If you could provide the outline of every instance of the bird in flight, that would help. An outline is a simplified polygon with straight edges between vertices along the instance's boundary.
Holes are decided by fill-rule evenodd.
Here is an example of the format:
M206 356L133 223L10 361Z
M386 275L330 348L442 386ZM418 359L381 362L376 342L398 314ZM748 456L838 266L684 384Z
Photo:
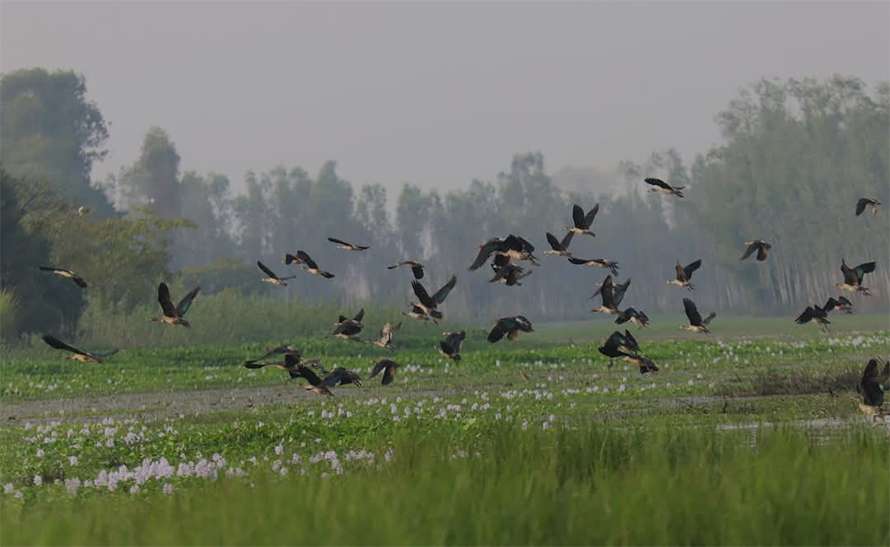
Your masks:
M394 324L387 322L382 327L378 338L372 342L374 345L384 349L392 349L392 344L394 333L400 329L402 323L401 322Z
M412 308L417 308L425 314L435 321L443 318L442 312L436 308L444 301L456 284L456 276L454 274L448 281L431 296L429 295L421 282L416 280L412 281L412 288L418 299L418 303L412 303Z
M455 332L446 332L442 335L446 338L439 342L439 350L441 354L455 361L460 361L461 357L460 353L462 344L466 336L466 331L457 331Z
M675 196L681 198L685 197L681 190L685 189L685 186L673 186L658 178L651 177L643 179L645 183L651 185L650 192L657 192Z
M649 323L649 317L641 310L637 310L633 307L629 307L624 310L619 312L618 316L615 321L616 324L623 324L629 321L639 327L647 327Z
M823 330L827 331L831 321L828 318L828 311L825 309L817 305L812 306L808 306L794 321L798 324L805 324L811 321L816 321Z
M45 335L41 337L46 344L55 349L66 351L72 354L66 358L84 363L103 363L105 359L118 352L117 348L108 352L89 352L81 350L62 341L50 335Z
M373 378L383 371L383 375L380 383L385 386L390 384L394 381L396 370L399 366L396 362L388 359L382 359L375 364L368 378L369 379Z
M744 261L749 257L756 252L756 260L761 262L766 260L768 252L771 248L771 244L759 239L745 242L746 248L744 254L740 257L740 261Z
M491 255L495 253L505 255L511 260L516 261L530 261L534 264L538 264L538 260L533 254L535 249L533 245L522 237L511 234L503 239L497 238L493 238L480 245L478 254L469 268L471 271L475 270L484 265Z
M335 277L333 273L321 270L315 261L304 251L298 250L296 255L288 254L285 255L285 263L289 265L295 263L302 266L306 272L314 275L318 275L324 278L329 279Z
M880 360L876 358L871 358L864 369L858 388L862 398L862 402L859 406L861 411L875 420L879 419L885 412L882 407L884 400L885 391L890 388L890 362L885 362L882 370L879 373Z
M575 234L573 231L568 231L561 241L556 238L552 233L546 232L546 238L552 250L545 251L544 255L553 255L557 256L570 257L571 255L568 248Z
M695 289L694 288L691 283L691 279L694 272L699 269L702 263L701 258L683 267L678 260L675 269L675 278L667 281L667 284L677 286L682 288L686 288L691 291Z
M855 293L861 293L866 296L871 296L870 289L862 285L864 275L875 271L876 264L874 261L861 264L853 268L848 267L843 259L842 261L841 270L844 278L844 282L835 284L840 289Z
M618 262L612 261L605 259L582 259L571 256L568 257L568 261L573 264L582 266L604 268L609 270L614 275L618 274L619 265Z
M184 327L190 327L190 323L184 318L194 299L200 291L200 287L196 287L182 298L176 306L173 305L168 287L165 282L161 282L158 287L158 301L162 310L162 316L158 318L151 318L155 322L161 322L170 325L180 325Z
M716 317L716 312L712 312L705 318L703 320L694 302L688 298L683 299L684 308L688 321L688 325L684 325L682 328L691 332L700 333L711 333L708 327L709 323Z
M859 216L868 209L871 211L872 215L876 215L879 213L879 209L882 203L876 199L868 198L861 198L857 201L856 210L856 216Z
M262 281L273 285L285 287L287 286L286 280L292 279L296 277L295 275L283 277L280 277L260 261L257 261L257 265L260 270L266 274L266 277L262 278Z
M356 341L360 341L355 337L362 331L363 327L362 321L364 314L364 309L362 308L352 319L348 318L342 315L340 315L334 325L334 329L332 335L336 337Z
M572 210L573 226L568 227L568 230L575 235L589 235L595 238L595 234L590 229L599 210L599 204L597 204L589 211L585 214L584 209L575 203Z
M637 341L629 331L625 330L623 334L619 331L615 331L609 336L604 344L598 348L598 351L609 358L611 368L613 359L618 358L634 364L638 367L641 374L658 371L657 365L649 358L643 355L640 351L640 347Z
M613 315L619 314L618 305L615 298L616 293L611 273L603 281L593 296L599 295L602 301L601 305L590 310L596 313L601 313Z
M823 308L825 312L830 312L836 310L848 314L853 314L853 305L851 301L842 295L837 298L831 297L827 300Z
M518 316L506 317L498 319L496 323L487 336L487 340L491 343L496 343L505 336L511 341L516 340L521 332L529 333L534 331L532 324L526 317L519 315Z
M69 279L80 288L84 289L88 286L85 280L80 276L68 269L46 266L39 266L40 270L49 272L60 277Z
M520 280L532 274L531 270L526 270L522 267L511 263L510 258L506 255L497 254L495 257L491 266L495 276L488 282L495 283L502 283L508 286L521 286Z
M411 260L405 260L393 265L387 266L387 269L393 270L402 266L409 266L415 279L419 280L424 277L424 268L423 264L417 261Z
M343 250L350 251L362 251L366 250L370 248L369 246L358 245L351 243L335 238L329 237L328 240L333 243L339 248Z

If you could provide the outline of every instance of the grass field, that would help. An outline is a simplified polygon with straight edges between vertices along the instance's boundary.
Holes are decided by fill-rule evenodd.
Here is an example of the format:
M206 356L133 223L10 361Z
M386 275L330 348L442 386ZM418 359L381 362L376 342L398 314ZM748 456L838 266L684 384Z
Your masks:
M617 361L612 367L595 349L612 328L606 321L541 326L516 343L486 344L482 330L471 331L459 363L448 362L434 351L436 329L410 326L392 353L359 343L316 337L292 341L330 368L339 365L366 372L375 360L388 355L402 365L393 385L343 386L329 399L309 394L279 369L246 370L239 363L274 343L125 350L101 366L73 363L43 348L4 350L2 368L3 423L0 429L0 539L3 544L186 544L378 543L389 544L707 543L888 544L890 534L890 438L886 424L872 424L859 414L855 387L867 357L890 355L890 333L879 315L838 319L831 334L752 319L724 318L713 336L686 337L665 317L648 331L636 331L644 353L659 363L659 373L643 375Z

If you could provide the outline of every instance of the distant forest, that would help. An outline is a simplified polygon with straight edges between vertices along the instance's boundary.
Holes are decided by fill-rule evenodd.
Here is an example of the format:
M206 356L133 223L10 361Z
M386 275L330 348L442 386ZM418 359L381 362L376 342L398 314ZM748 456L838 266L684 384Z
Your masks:
M0 249L0 307L4 337L52 329L76 330L78 319L91 306L123 312L154 303L156 284L163 279L181 286L200 284L205 295L226 291L269 297L270 306L328 302L351 308L369 302L404 308L411 296L408 272L385 267L407 258L426 263L428 287L435 288L455 273L459 281L446 306L450 317L481 322L506 314L523 313L539 321L589 318L592 293L607 271L574 266L562 258L545 256L547 231L561 238L570 222L573 202L586 209L601 204L593 229L597 237L576 237L570 248L577 257L615 259L620 265L619 280L633 279L624 304L652 312L680 311L681 290L666 286L676 263L702 258L704 266L697 272L695 298L701 307L724 314L792 314L837 294L841 259L852 265L875 259L878 270L865 279L875 296L853 298L859 311L887 310L890 291L890 210L877 216L854 216L855 201L863 195L880 199L890 209L890 84L883 82L869 87L857 78L762 80L744 88L716 117L723 143L686 161L671 149L639 152L645 162L616 161L614 192L600 195L576 176L569 189L555 183L540 152L518 153L495 178L471 180L463 190L440 192L405 183L394 202L380 183L356 187L339 177L334 160L312 174L297 166L261 166L245 175L243 193L233 193L231 181L219 174L190 172L172 137L162 128L148 128L138 158L103 182L90 179L93 165L104 158L109 129L98 105L89 100L85 78L71 71L51 72L37 68L0 76L0 143L2 218ZM481 242L513 233L533 241L542 263L520 288L489 284L490 270L467 271ZM281 263L285 253L305 249L325 269L337 274L331 281L300 274L284 289L260 283L258 258L283 275L293 269ZM35 270L44 263L63 266L84 275L91 288L81 292ZM774 244L768 262L739 261L744 241L760 237ZM684 200L649 193L642 179L651 175L686 187ZM330 236L372 246L366 253L346 253L325 240Z

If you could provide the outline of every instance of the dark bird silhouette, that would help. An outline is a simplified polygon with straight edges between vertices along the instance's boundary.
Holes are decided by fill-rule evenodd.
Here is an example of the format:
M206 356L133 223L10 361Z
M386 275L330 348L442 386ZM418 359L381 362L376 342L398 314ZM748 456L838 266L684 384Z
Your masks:
M433 321L437 324L437 321L429 316L424 309L417 304L412 302L411 309L407 312L402 312L402 314L412 319L423 321Z
M343 385L352 384L358 386L362 386L361 378L358 374L343 367L336 367L322 379L322 384L329 388Z
M308 381L309 385L304 388L308 391L311 391L319 395L333 396L333 393L320 377L310 368L304 365L300 364L296 368L296 377L302 377Z
M600 313L615 315L620 313L617 306L616 299L615 286L613 283L612 275L607 275L593 296L599 295L602 301L601 305L592 309L591 312Z
M546 238L552 250L545 251L544 255L552 255L570 257L571 255L568 248L575 234L573 231L568 231L561 241L556 238L552 233L546 232Z
M418 307L427 315L434 320L442 319L443 315L441 311L436 308L443 303L446 298L456 284L456 276L452 275L448 282L431 296L427 292L422 283L416 280L412 281L412 288L419 301L418 303L412 303L412 306Z
M400 365L393 361L388 359L382 359L375 364L368 378L369 379L373 378L378 375L382 370L383 374L381 382L382 385L388 385L392 383L395 377L396 370Z
M675 267L675 278L667 281L667 284L677 286L683 288L690 290L695 290L690 281L694 272L699 269L702 263L701 259L698 259L689 264L684 267L678 261Z
M641 328L649 325L649 317L641 310L637 310L633 307L629 307L619 313L615 321L616 324L623 324L629 321Z
M315 359L303 361L301 357L301 352L295 348L285 347L290 349L278 348L274 350L283 349L285 350L278 353L273 353L274 349L259 359L248 360L243 363L244 367L250 369L258 369L270 366L284 370L288 373L291 379L302 377L299 371L299 366L309 366L321 368L319 360ZM282 355L284 359L268 361L268 359L275 355Z
M815 321L826 331L830 322L827 311L817 305L809 306L794 320L798 324L805 324L811 321Z
M830 297L826 302L823 308L826 313L831 312L836 310L848 314L853 313L853 305L851 301L844 296L839 296L838 298Z
M285 259L285 263L289 265L295 263L302 266L305 271L311 274L320 276L327 279L335 277L333 273L321 270L315 261L304 251L298 250L296 255L286 254Z
M689 324L682 327L685 330L698 333L710 333L708 326L712 319L716 317L716 312L711 313L705 318L703 320L694 302L688 298L684 298L683 301L685 313L688 319Z
M519 315L517 316L500 318L488 334L487 338L490 343L496 343L505 336L512 341L518 338L520 332L533 332L534 330L530 321L524 316Z
M495 276L488 281L492 283L502 283L508 286L521 286L520 280L532 273L530 270L526 271L523 267L511 263L508 256L497 254L491 266Z
M466 336L466 331L458 331L456 332L444 332L445 339L439 342L439 351L447 357L455 361L459 361L461 357L460 353L462 344Z
M762 240L745 241L746 249L744 253L740 258L740 261L744 261L749 257L756 252L756 260L761 262L767 259L768 252L771 248L772 245Z
M857 201L856 210L856 216L860 216L867 209L871 210L872 215L876 215L879 213L879 209L882 203L876 199L868 198L861 198Z
M618 331L614 331L607 339L603 345L598 348L598 352L610 358L610 368L615 358L620 358L625 361L632 363L638 367L641 374L658 371L657 365L649 358L640 353L640 347L637 341L629 331L625 330L623 334Z
M577 235L589 235L595 238L595 234L590 229L599 210L599 204L597 204L589 211L585 214L584 210L578 205L574 203L572 211L573 225L574 226L568 227L569 231Z
M419 280L424 277L424 266L419 262L412 260L406 260L393 265L386 267L390 270L398 268L402 266L409 266L415 279Z
M841 270L843 274L844 282L835 284L837 288L855 293L861 293L866 296L871 296L870 289L862 285L864 275L875 271L876 264L874 261L861 264L854 268L850 268L846 265L845 260L842 260Z
M362 309L351 319L341 315L340 315L334 325L334 329L332 335L339 338L357 341L356 336L363 330L363 322L364 310Z
M608 269L614 276L618 274L619 265L617 262L599 258L595 259L582 259L571 256L568 257L568 261L573 264L582 266L604 268Z
M46 266L39 266L40 270L49 272L57 276L69 279L80 288L84 289L88 287L86 281L80 276L68 269Z
M261 281L268 283L278 286L287 286L286 280L292 279L297 276L280 277L260 261L257 261L257 267L267 275Z
M862 377L859 384L858 389L863 399L859 406L862 412L876 420L884 414L883 405L885 392L888 388L888 382L890 382L890 362L885 362L883 368L879 373L880 360L876 358L872 358L868 362L863 371Z
M377 339L372 342L374 345L384 349L392 349L392 343L395 332L399 330L402 324L401 322L394 324L387 322L383 326L380 331L378 339Z
M336 238L328 237L328 241L335 243L338 248L348 251L363 251L368 249L371 247L367 246L358 245L341 240Z
M479 246L478 254L469 268L470 271L476 270L486 263L493 253L504 248L504 240L499 238L492 238Z
M84 363L103 363L105 359L117 353L117 349L106 352L89 352L79 349L64 342L48 334L41 337L43 341L52 348L65 351L72 353L66 358Z
M490 256L495 253L504 255L513 261L530 261L534 264L538 264L538 259L533 255L535 248L531 243L521 237L510 234L505 239L493 238L480 245L478 254L469 268L471 271L477 269L486 263Z
M196 287L182 298L176 306L173 305L168 287L165 282L161 282L158 287L158 301L162 310L162 316L158 318L151 318L155 322L161 322L170 325L180 325L186 327L190 327L190 323L184 318L194 299L200 291L200 287Z
M651 177L643 179L645 183L653 187L649 191L663 193L669 195L673 195L680 198L684 198L685 197L681 190L685 189L685 186L673 186L658 178Z

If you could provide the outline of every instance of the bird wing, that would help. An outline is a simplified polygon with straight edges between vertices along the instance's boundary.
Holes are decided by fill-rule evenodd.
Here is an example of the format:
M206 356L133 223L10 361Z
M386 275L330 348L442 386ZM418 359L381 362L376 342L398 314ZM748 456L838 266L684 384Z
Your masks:
M297 257L299 262L304 264L310 269L317 269L318 267L317 263L303 250L297 250Z
M317 386L322 385L322 381L314 371L310 368L301 364L297 366L297 370L298 374L304 378L313 386Z
M84 351L74 347L50 335L44 335L42 338L44 342L52 348L66 351L77 354L93 357L92 355Z
M691 325L696 326L701 326L702 322L701 316L695 304L692 300L688 298L684 298L683 301L685 313Z
M604 347L611 350L616 350L624 344L624 336L618 331L614 331L607 339L605 343L604 342Z
M640 347L637 341L630 331L625 329L624 336L625 341L625 345L630 349L634 351L639 351Z
M354 245L345 241L335 238L329 237L326 239L331 242L336 244L345 246L349 247L353 247Z
M188 293L181 299L177 305L176 310L179 316L183 316L187 313L194 299L200 291L200 287L196 287Z
M491 254L497 250L500 250L504 244L504 242L497 238L493 238L481 245L478 253L475 259L468 269L471 270L475 270L482 266L487 261Z
M799 324L804 324L808 322L813 319L814 315L814 310L812 306L808 306L794 321Z
M570 244L574 236L574 232L569 231L564 237L560 243L561 247L565 250L567 251Z
M630 277L622 284L614 285L613 293L614 295L614 303L616 307L620 304L631 282Z
M756 260L761 262L766 260L768 255L768 251L771 247L770 245L761 243L757 247L757 253Z
M278 279L278 276L271 270L260 261L257 261L257 265L261 271L263 271L269 278L274 279Z
M396 364L390 361L387 364L384 369L383 377L381 381L382 385L388 385L394 381L396 368Z
M592 261L588 260L590 259L582 259L574 257L568 257L568 261L573 264L580 265L585 265Z
M556 251L561 251L565 249L560 242L556 238L552 233L546 232L546 238L548 242L552 249ZM573 232L569 232L570 235Z
M364 309L362 308L353 318L354 321L360 323L362 322L364 315Z
M573 223L575 227L582 228L584 227L585 217L583 209L578 205L574 203L572 210Z
M164 317L175 317L178 315L176 307L173 305L168 287L165 282L161 282L158 287L158 301L162 309Z
M658 178L650 177L644 179L644 182L650 185L656 186L665 189L670 190L673 188L669 184Z
M615 307L614 296L614 289L613 280L611 275L607 275L600 286L599 290L602 300L603 306L610 308Z
M424 276L424 269L423 265L419 264L411 265L411 270L413 275L415 279L422 279Z
M681 264L678 262L675 266L676 275L676 279L679 281L686 281L687 279L685 272Z
M596 204L587 214L584 218L585 225L590 228L599 210L599 204Z
M686 279L690 279L692 275L696 270L700 268L703 260L699 259L685 266L683 269Z
M860 198L857 202L855 214L857 216L861 215L864 211L866 207L869 202L870 201L865 198Z
M861 264L855 268L855 273L860 283L865 274L870 273L874 271L876 267L876 263L874 261Z
M825 312L829 312L833 310L838 306L839 302L833 297L829 297L824 306L823 305L823 309Z
M703 319L702 322L703 325L707 325L717 316L716 312L711 312L708 316Z
M325 376L321 382L324 386L329 387L334 387L341 383L341 379L343 379L345 375L346 369L342 367L337 367Z
M740 258L740 260L744 260L751 256L757 248L757 243L753 242L749 245L748 245L744 253Z
M456 275L452 275L448 282L444 285L432 296L432 300L437 304L442 304L448 295L455 286L456 284Z
M415 280L411 283L413 291L419 300L421 304L429 308L435 307L435 303L429 295L424 287L420 282Z
M859 283L860 281L854 269L849 268L844 261L842 261L841 270L844 278L844 282L848 284L854 285Z
M487 338L490 343L494 343L502 339L506 333L515 328L515 321L511 318L501 318L496 323L489 333Z

